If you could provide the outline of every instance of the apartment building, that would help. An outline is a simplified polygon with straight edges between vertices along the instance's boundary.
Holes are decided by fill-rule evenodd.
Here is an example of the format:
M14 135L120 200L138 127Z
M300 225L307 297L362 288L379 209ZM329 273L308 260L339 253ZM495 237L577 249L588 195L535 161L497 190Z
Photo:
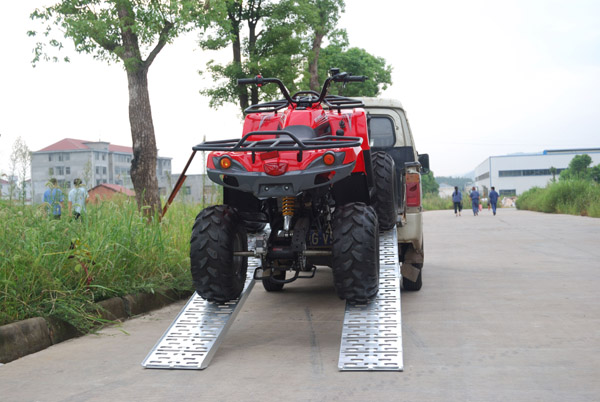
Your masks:
M31 154L31 177L34 203L41 203L47 182L51 178L56 178L61 188L70 189L75 178L81 178L88 189L101 184L117 184L129 189L133 189L130 173L133 152L131 147L111 144L103 141L88 141L70 138L66 138ZM171 162L172 158L158 156L157 162L157 175L160 194L165 194L170 187Z

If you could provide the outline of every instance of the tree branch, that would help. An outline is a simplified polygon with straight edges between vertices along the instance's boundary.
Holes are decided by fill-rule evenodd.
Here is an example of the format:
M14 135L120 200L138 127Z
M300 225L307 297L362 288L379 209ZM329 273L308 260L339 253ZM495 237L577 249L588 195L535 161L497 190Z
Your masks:
M158 42L151 52L147 58L143 63L146 69L150 67L156 57L167 43L168 34L174 26L173 22L165 21L165 25L159 34L159 38Z

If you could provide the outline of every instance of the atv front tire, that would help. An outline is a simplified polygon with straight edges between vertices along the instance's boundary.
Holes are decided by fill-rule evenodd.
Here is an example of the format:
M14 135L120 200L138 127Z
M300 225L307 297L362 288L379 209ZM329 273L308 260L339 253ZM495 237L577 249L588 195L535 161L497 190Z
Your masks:
M210 206L200 212L197 217L192 230L190 256L192 277L197 293L206 300L223 303L237 298L241 294L246 280L247 266L247 257L233 256L234 251L247 251L248 247L246 231L243 223L235 209L226 205Z
M333 233L332 258L332 266L334 281L334 286L339 297L353 303L364 303L377 294L379 283L379 262L378 225L377 217L372 207L362 203L351 203L335 208L332 225Z
M384 152L374 152L372 156L372 161L374 177L374 183L375 187L372 199L372 205L377 215L379 226L381 230L389 230L395 226L397 218L397 208L398 208L396 184L396 172L394 160L390 155Z

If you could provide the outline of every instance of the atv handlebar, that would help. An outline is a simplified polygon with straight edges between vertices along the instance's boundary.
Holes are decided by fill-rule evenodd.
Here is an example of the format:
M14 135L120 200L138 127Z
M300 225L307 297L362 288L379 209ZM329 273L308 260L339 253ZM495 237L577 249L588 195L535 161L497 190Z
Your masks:
M302 91L297 93L292 97L282 81L276 78L263 78L262 76L258 75L253 78L242 78L237 80L237 85L244 85L255 84L260 87L265 84L270 83L276 83L288 104L295 104L299 106L311 106L316 103L319 104L324 101L329 87L332 81L345 83L350 82L363 82L368 78L365 76L354 76L346 72L340 73L338 69L330 69L331 76L326 79L321 90L320 94L312 91ZM296 98L296 95L305 94L314 95L316 96L302 99Z
M279 87L285 99L290 103L294 102L291 97L287 89L281 80L274 78L264 78L258 75L253 78L246 78L238 79L237 82L238 85L244 85L255 84L259 87L267 83L276 83Z

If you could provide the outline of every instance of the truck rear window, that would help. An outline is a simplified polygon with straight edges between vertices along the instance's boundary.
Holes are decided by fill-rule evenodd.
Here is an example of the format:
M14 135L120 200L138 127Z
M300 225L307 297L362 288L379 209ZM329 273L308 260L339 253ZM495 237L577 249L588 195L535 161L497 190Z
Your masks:
M378 148L393 147L395 143L395 136L394 123L392 119L386 116L371 116L369 123L372 147Z

